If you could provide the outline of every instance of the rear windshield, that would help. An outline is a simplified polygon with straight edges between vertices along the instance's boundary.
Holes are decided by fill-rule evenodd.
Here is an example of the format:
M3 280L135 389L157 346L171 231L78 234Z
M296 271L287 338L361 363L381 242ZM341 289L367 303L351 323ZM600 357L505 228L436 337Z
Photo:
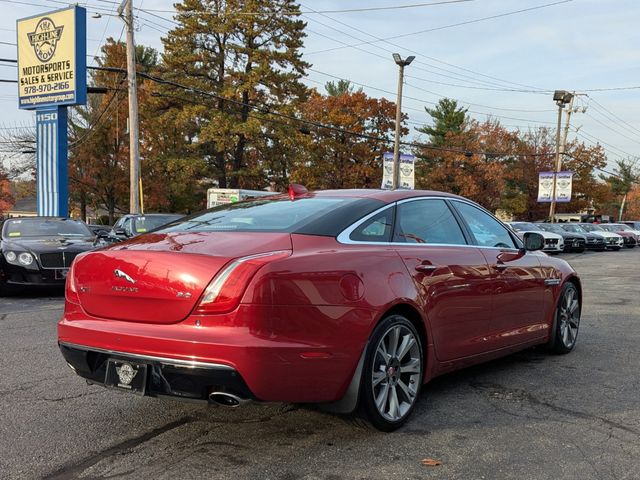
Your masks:
M182 217L181 215L154 215L152 216L146 216L138 217L134 218L134 230L136 234L145 233L167 224L178 219Z
M384 205L384 203L376 200L356 198L322 197L299 198L293 201L286 197L266 200L257 199L219 206L184 219L157 231L161 233L189 231L206 232L216 231L300 233L306 234L336 236L345 228L363 216Z
M3 230L3 237L9 239L14 239L30 237L49 237L53 236L80 237L84 237L93 236L93 234L84 223L75 220L43 219L16 219L6 221Z

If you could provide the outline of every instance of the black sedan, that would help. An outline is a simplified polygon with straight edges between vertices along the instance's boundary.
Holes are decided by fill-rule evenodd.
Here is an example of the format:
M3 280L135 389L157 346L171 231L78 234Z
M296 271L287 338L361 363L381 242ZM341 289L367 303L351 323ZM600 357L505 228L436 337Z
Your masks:
M47 217L32 217L5 220L0 233L0 295L13 288L37 286L60 286L64 285L68 270L73 260L78 254L100 246L99 240L83 222L67 218Z
M564 240L564 252L584 252L586 247L587 241L586 235L578 232L568 231L564 229L558 224L541 223L536 225L543 230L561 235Z
M563 224L558 224L562 229L568 232L574 233L578 233L585 236L586 240L586 248L592 250L604 251L606 248L606 242L604 238L600 235L595 233L588 232L578 224L574 223L565 223Z

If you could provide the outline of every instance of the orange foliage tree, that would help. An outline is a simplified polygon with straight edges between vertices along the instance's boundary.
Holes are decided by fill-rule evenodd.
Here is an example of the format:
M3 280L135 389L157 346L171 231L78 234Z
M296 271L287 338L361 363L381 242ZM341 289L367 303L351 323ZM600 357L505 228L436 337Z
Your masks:
M13 206L14 200L11 192L11 188L9 180L5 172L3 171L0 165L0 218L8 210Z
M337 89L327 88L335 94L323 95L314 91L300 109L303 118L339 129L371 137L365 138L340 131L323 128L313 129L310 135L301 138L304 147L291 169L291 179L313 189L352 188L380 188L382 177L382 154L390 148L395 126L395 103L383 98L379 99L370 97L360 90L354 92L348 87ZM405 127L401 127L404 133L408 132Z

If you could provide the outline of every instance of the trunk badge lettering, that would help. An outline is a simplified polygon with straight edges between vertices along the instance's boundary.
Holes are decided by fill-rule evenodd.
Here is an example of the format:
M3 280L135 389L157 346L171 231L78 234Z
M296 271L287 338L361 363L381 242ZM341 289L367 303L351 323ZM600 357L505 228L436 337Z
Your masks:
M191 298L192 294L188 292L178 292L176 296L179 298L183 298L187 299Z
M134 284L137 282L130 276L121 270L115 268L114 273L114 274L116 278L122 278L128 282Z
M119 292L125 292L136 293L140 290L136 287L120 286L113 286L110 288L114 291Z

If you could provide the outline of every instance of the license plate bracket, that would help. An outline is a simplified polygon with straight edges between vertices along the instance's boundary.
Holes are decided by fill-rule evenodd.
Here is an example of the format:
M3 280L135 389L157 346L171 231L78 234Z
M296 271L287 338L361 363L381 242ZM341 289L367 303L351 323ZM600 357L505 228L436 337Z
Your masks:
M140 395L144 395L146 390L148 364L134 362L112 358L108 360L105 378L105 386L112 388L129 392Z
M55 279L60 280L66 279L68 274L69 269L56 269L54 273Z

